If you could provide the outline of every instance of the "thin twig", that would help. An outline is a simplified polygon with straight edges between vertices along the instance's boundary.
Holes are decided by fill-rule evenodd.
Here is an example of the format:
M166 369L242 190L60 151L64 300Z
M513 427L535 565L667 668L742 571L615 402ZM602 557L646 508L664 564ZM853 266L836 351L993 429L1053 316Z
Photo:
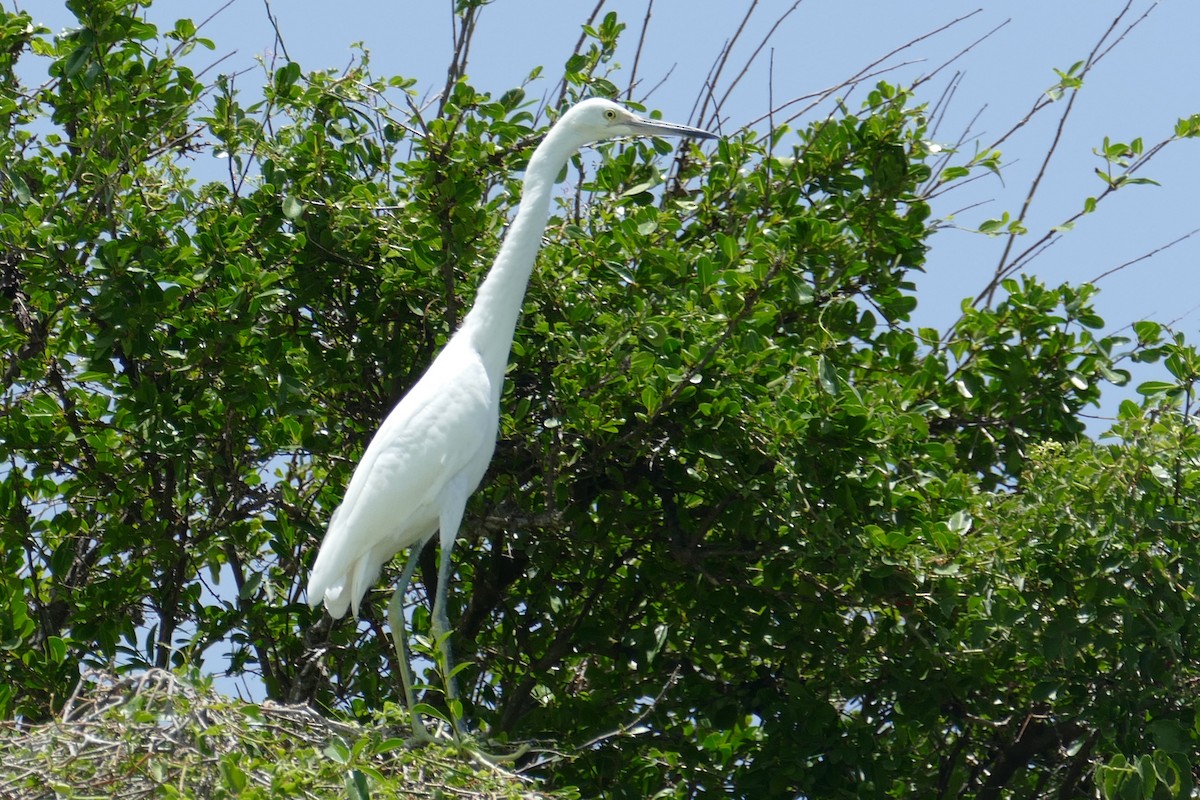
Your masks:
M646 104L655 91L665 84L669 80L677 66L677 64L673 64L660 80L644 94L639 102L642 104Z
M906 61L885 67L881 66L891 58L906 50L914 47L919 43L946 31L981 12L978 10L956 18L938 27L911 39L901 45L896 47L869 63L849 77L834 85L822 90L801 95L775 107L772 111L776 113L807 100L814 100L782 121L786 125L808 113L831 96L848 87L853 88L865 81L910 65L917 61ZM933 71L935 74L987 38L990 33L959 53L953 56ZM751 128L766 119L771 115L765 114L747 123L743 128Z
M1038 96L1030 110L1007 131L992 143L987 149L992 150L996 149L1015 133L1029 123L1034 116L1043 109L1056 101L1044 92ZM1086 63L1078 77L1082 80L1111 51L1112 47L1101 49L1104 42L1109 36L1120 20L1129 10L1133 0L1129 0L1124 8L1114 19L1108 30L1101 36L1093 50L1094 58ZM1138 20L1133 23L1117 38L1117 42L1122 41L1135 26L1145 19L1145 13Z
M1013 224L1020 228L1027 217L1034 198L1061 141L1064 130L1079 95L1077 91L1072 91L1058 122L1051 142L1045 153L1040 166L1024 198L1020 212ZM978 306L982 301L985 306L991 305L996 289L1005 276L1011 272L1008 259L1019 234L1014 230L1007 234L1006 244L992 279L974 301L972 306Z
M271 24L275 35L275 42L285 57L289 62L292 60L289 55L279 27L278 21L271 10L270 0L263 0L263 2L267 17Z
M447 72L446 84L441 94L438 112L438 117L442 116L446 104L452 95L454 86L465 74L478 17L483 6L471 5L466 8L460 16L454 13L452 5L452 56Z
M555 107L561 109L566 100L567 87L566 74L560 80L558 86L558 96ZM592 26L596 18L605 4L606 0L599 0L592 10L587 20L584 24L584 28ZM585 30L580 36L572 50L571 55L578 54L587 38L587 34Z
M1057 237L1059 227L1049 231L1015 258L1009 259L1018 235L1016 231L1009 233L1007 242L991 279L975 298L972 306L990 305L994 298L996 290L1005 278L1015 273L1035 248L1040 252ZM1154 5L1131 23L1109 44L1109 40L1131 8L1133 0L1128 1L1094 45L1077 77L1081 82L1108 53L1148 16ZM1070 97L1061 115L1052 141L1022 203L1022 209L1015 222L1017 228L1027 218L1029 210L1061 140L1062 135L1079 93L1080 85L1069 88ZM993 150L1016 131L1028 123L1033 116L1054 101L1044 94L1034 105L1030 112L987 149ZM1160 149L1164 142L1145 155L1128 172L1132 172ZM1117 187L1109 185L1101 197L1111 193ZM1082 212L1071 218L1071 222L1087 212Z
M758 4L758 0L752 1L733 37L727 41L717 59L701 92L701 96L703 99L697 119L702 126L705 122L709 99L715 99L715 89L733 48L745 29ZM714 102L714 117L720 113L721 102Z
M750 56L744 63L742 69L729 85L716 105L714 113L718 114L729 98L734 89L746 74L759 55L769 42L783 22L795 11L803 0L796 0L793 4L777 18Z
M638 42L633 61L630 73L630 77L626 93L627 100L632 100L633 91L636 84L637 72L644 46L654 4L654 0L648 0L645 14L639 35Z
M210 22L235 2L237 0L227 0L226 2L210 14L195 27L193 36L206 26ZM178 56L187 43L186 40L182 40L170 51L173 58ZM268 7L268 15L271 14Z
M1105 271L1088 281L1088 283L1094 284L1107 277L1128 267L1140 262L1148 259L1200 233L1200 226L1179 237L1144 254Z
M920 77L912 84L913 89L932 79L944 69L969 53L985 41L993 36L1000 30L1011 22L1011 19L1007 19L960 50L927 75ZM948 27L968 18L974 14L970 14L960 18L950 23L944 27ZM929 35L935 34L940 31L935 31Z

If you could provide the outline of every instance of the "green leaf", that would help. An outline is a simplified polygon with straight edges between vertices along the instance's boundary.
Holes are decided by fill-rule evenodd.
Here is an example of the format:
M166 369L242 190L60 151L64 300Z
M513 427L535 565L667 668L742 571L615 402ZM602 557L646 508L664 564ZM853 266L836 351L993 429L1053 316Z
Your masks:
M32 194L27 184L22 177L12 172L4 172L3 175L11 185L13 193L18 202L22 204L29 204L32 199Z
M1177 122L1174 131L1175 135L1180 138L1192 138L1200 136L1200 114L1196 114L1186 118L1180 118Z
M696 262L696 268L702 290L706 292L711 290L716 284L715 272L716 268L711 258L702 255Z
M619 195L622 198L632 197L646 193L655 187L659 182L655 179L644 181L630 187Z
M239 595L239 600L247 600L253 598L262 582L263 576L262 572L252 572L249 576L241 588Z
M224 787L228 788L233 794L239 794L244 791L248 783L246 774L236 762L237 755L229 754L221 759L219 763L219 769Z
M196 28L193 22L188 19L180 19L175 22L174 30L168 35L181 41L193 38L196 33Z
M298 220L302 215L304 211L304 204L295 197L291 195L285 195L283 199L282 208L282 212L287 219L294 221Z
M1139 394L1150 396L1172 392L1179 389L1178 384L1169 382L1157 381L1147 381L1138 385L1136 389Z
M61 664L65 662L67 653L67 647L66 643L61 637L55 636L49 636L46 641L47 650L51 663L56 664Z
M89 32L81 31L81 39L86 37L86 41L82 44L78 45L66 59L64 70L65 77L70 78L75 78L88 63L92 50L92 45Z
M964 535L970 531L973 521L971 515L965 511L961 510L952 514L947 523L951 531L959 535Z
M345 764L349 763L350 755L350 751L345 744L337 740L333 740L322 751L326 758L339 764Z
M661 397L654 387L648 385L643 387L641 395L642 403L648 414L654 414L658 409Z
M345 777L345 782L348 800L369 800L370 794L366 776L363 772L357 769L351 769L346 772Z
M828 394L836 396L840 391L840 381L835 368L830 361L821 355L818 361L818 376L821 388Z
M1162 326L1158 323L1153 321L1144 320L1133 323L1133 328L1140 344L1148 344L1159 343L1161 336Z

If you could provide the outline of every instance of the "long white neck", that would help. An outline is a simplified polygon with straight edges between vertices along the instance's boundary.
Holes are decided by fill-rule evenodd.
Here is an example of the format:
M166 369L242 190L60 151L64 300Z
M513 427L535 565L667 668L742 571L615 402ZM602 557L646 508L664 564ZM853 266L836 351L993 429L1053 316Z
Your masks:
M455 338L465 338L481 355L494 385L498 389L502 381L528 282L548 219L554 181L568 160L581 146L568 132L553 127L533 153L526 169L520 204L493 265L479 289L473 307L466 316Z

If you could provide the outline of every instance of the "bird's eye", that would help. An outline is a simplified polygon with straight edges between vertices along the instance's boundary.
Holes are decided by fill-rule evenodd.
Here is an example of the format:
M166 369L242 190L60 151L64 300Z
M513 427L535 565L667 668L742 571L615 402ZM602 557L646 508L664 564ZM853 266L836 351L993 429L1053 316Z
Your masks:
M605 119L612 121L617 118L617 114L615 110L609 109L604 112Z

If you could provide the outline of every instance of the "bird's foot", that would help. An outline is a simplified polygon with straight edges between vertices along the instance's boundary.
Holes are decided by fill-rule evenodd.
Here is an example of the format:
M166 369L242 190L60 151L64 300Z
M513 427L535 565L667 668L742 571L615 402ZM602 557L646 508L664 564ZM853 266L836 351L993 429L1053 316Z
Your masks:
M481 767L506 774L510 774L503 766L514 763L530 751L529 743L523 743L510 753L495 753L482 750L469 743L460 743L460 749L464 756L469 758Z
M405 740L406 749L415 750L424 748L437 742L437 738L427 730L423 722L418 719L414 719L413 724L413 736Z
M413 737L406 742L410 750L431 745L439 745L452 748L457 751L460 757L488 769L504 772L501 765L517 761L530 750L530 744L523 744L508 752L493 752L479 747L477 738L470 733L463 716L463 708L450 683L447 687L448 707L440 710L424 703L415 702L410 706ZM432 725L432 732L426 724Z

